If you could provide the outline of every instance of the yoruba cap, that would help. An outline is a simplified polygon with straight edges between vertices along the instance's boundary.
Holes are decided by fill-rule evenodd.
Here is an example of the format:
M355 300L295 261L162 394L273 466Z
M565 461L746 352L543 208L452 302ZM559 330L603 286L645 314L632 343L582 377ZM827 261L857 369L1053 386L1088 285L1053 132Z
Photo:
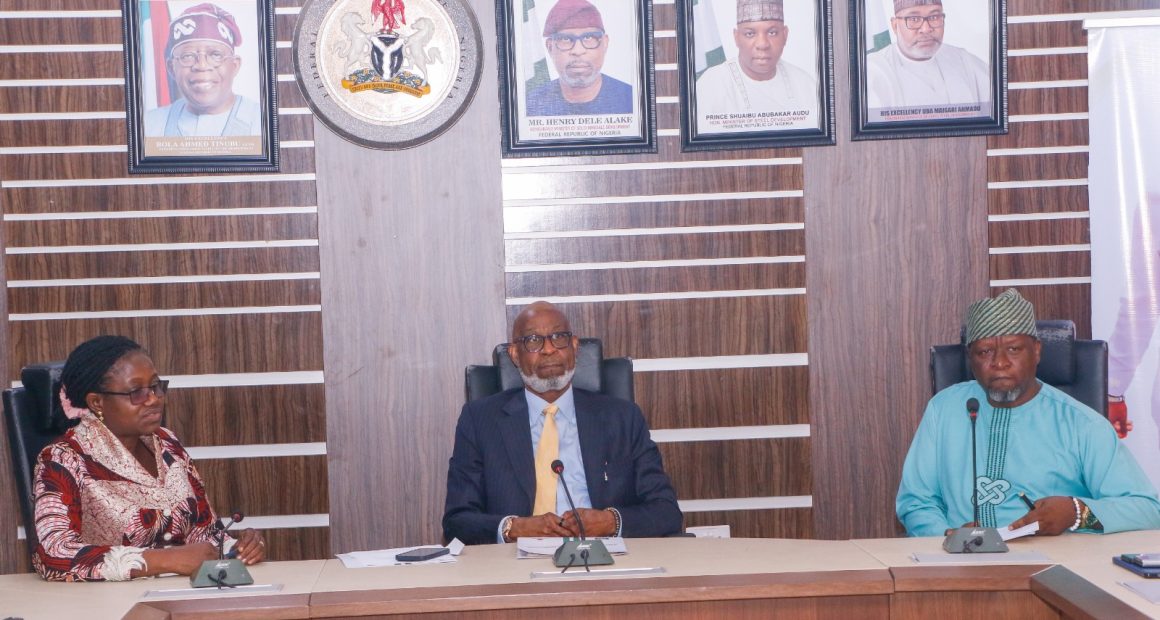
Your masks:
M546 38L562 30L577 28L595 28L600 30L604 29L602 18L596 7L586 0L560 0L548 13L543 34Z
M894 9L895 13L905 9L917 6L934 5L941 5L943 4L942 0L894 0Z
M737 23L777 20L784 21L783 0L737 0Z
M970 305L967 312L966 331L966 344L969 345L977 340L999 336L1026 335L1037 338L1036 322L1033 305L1013 288L1009 288L997 297L978 300Z
M234 48L241 44L242 38L240 30L233 16L223 9L211 3L203 3L187 9L171 23L166 51L167 57L176 45L189 41L215 41L224 43Z

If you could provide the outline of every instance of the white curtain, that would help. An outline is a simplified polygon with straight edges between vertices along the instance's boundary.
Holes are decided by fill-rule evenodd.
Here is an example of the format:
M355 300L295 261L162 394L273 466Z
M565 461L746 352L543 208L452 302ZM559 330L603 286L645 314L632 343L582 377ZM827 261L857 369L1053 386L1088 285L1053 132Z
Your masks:
M1088 20L1089 102L1089 202L1091 230L1093 337L1109 340L1109 391L1114 396L1124 396L1135 430L1124 440L1154 483L1160 488L1160 354L1160 220L1160 18L1134 18L1118 20Z

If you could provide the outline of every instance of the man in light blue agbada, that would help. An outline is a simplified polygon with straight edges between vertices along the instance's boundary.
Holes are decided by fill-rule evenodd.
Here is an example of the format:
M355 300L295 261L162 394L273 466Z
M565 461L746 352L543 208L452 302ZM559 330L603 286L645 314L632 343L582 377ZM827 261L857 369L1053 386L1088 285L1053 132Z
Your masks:
M1012 288L997 297L978 300L968 308L966 335L968 364L976 379L945 388L930 400L906 458L896 501L897 514L911 536L941 536L959 526L1018 527L1039 521L1039 535L1055 535L1068 531L1115 533L1119 531L1160 528L1160 503L1155 489L1106 419L1070 396L1035 378L1042 348L1036 334L1034 308ZM978 477L972 486L971 424L965 404L970 397L978 400ZM973 524L972 487L978 497L980 523ZM1023 492L1035 505L1031 510L1018 495Z

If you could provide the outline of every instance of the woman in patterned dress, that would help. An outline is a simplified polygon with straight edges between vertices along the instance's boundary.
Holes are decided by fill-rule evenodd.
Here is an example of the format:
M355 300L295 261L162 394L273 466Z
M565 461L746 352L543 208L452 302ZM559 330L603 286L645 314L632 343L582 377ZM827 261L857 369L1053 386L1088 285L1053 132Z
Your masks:
M62 372L60 401L66 415L81 421L39 454L34 484L36 532L39 542L33 556L33 566L44 579L58 581L114 581L172 573L190 576L205 560L217 558L216 537L220 523L208 502L202 481L184 448L169 430L161 427L168 381L161 380L150 357L139 344L121 336L99 336L83 343L70 354ZM265 544L257 530L245 529L233 546L238 558L250 566L265 559ZM228 546L236 541L222 532Z

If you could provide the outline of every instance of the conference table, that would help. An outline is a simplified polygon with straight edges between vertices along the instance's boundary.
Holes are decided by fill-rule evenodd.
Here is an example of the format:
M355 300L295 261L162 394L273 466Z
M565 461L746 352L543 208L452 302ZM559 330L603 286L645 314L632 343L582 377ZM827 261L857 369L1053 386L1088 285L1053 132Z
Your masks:
M1160 550L1160 530L1103 535L1072 534L1055 537L1030 537L1009 542L1012 554L955 555L956 565L915 563L914 554L942 554L940 538L908 538L835 541L808 540L679 538L626 540L628 555L616 556L612 574L573 569L561 576L548 559L516 559L515 544L467 547L454 563L346 569L339 559L266 563L249 568L257 584L279 584L278 591L246 594L214 591L158 597L158 592L188 588L188 578L170 577L115 583L46 583L33 574L0 575L0 618L100 620L106 618L150 619L239 618L283 619L356 617L445 619L616 618L928 618L1160 618L1160 606L1121 584L1151 582L1113 565L1110 558L1121 553ZM1033 551L1046 557L1014 564ZM622 574L636 568L641 574Z

